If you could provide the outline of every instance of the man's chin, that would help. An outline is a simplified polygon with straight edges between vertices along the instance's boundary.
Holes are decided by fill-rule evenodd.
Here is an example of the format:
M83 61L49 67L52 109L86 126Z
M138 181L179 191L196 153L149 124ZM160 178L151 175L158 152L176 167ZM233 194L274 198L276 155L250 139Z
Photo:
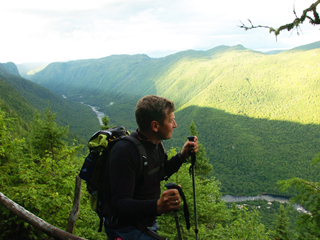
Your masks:
M172 137L172 133L168 135L166 139L170 139Z

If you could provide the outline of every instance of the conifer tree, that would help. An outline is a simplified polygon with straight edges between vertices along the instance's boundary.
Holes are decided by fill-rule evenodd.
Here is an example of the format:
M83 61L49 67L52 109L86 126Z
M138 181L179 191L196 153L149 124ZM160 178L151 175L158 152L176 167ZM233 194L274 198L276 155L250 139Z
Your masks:
M48 152L53 159L55 159L55 151L61 149L65 144L62 138L68 134L69 130L69 126L62 127L57 125L55 121L55 115L57 114L51 112L49 108L47 108L44 113L45 117L45 120L41 119L40 114L37 114L33 123L32 127L33 133L33 137L32 144L37 154L39 154L41 158Z
M208 176L213 167L211 166L213 165L209 164L209 160L205 155L205 149L201 143L200 145L201 139L198 139L199 150L198 151L196 154L196 160L195 171L197 175L204 176ZM197 136L197 132L195 124L193 120L190 126L190 134L194 136Z
M238 216L239 218L240 212L238 208L236 203L234 202L232 203L231 214L231 220L233 221L237 220Z
M274 239L279 240L289 240L288 226L288 222L289 218L287 216L286 211L283 205L281 203L280 208L280 213L278 216L276 224L276 232L274 238Z
M24 141L24 139L16 139L12 137L7 125L6 122L10 120L6 118L5 112L1 111L1 108L0 110L0 166L1 166L3 162L9 160L10 155L15 152L21 148L21 145Z
M294 188L299 194L289 200L293 203L298 203L305 207L309 212L300 215L297 221L297 225L300 235L301 239L320 239L320 210L319 212L320 206L320 182L311 182L304 179L294 177L290 179L286 180L279 181L280 189L284 191L290 188ZM320 161L320 152L317 157L313 159L313 165Z
M111 127L109 124L110 124L110 120L106 114L102 119L103 126L102 124L101 126L101 130L105 130Z
M53 225L63 229L66 225L67 218L72 207L72 202L74 187L74 178L78 174L80 166L80 160L76 155L83 145L77 145L69 146L61 139L66 135L68 128L59 126L54 122L55 116L48 108L45 112L45 119L41 119L39 114L35 119L33 126L33 144L36 144L37 155L29 155L33 151L22 151L22 148L14 148L14 151L19 152L21 157L16 157L11 161L0 165L0 182L5 183L0 186L0 191L17 203L39 217ZM7 210L0 206L0 239L45 239L46 235L23 221ZM11 132L6 131L4 136L10 136ZM4 123L2 130L7 129ZM0 126L2 122L0 119Z

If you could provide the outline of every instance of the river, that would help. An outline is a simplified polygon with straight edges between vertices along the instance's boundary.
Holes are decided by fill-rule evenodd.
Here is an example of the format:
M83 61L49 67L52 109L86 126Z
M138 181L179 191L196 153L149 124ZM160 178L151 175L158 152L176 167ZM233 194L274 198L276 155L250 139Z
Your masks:
M277 195L265 194L261 194L257 196L243 196L227 195L223 195L222 199L226 202L241 202L246 201L265 200L269 202L276 201L277 201L281 203L285 203L289 202L289 197ZM299 212L303 213L307 213L310 214L310 212L305 209L299 204L294 204L294 208Z
M99 121L100 125L103 125L102 119L105 115L104 113L99 111L99 107L93 106L83 103L85 102L80 102L83 104L91 108L95 113L96 114Z
M80 102L80 103L85 105L91 108L95 113L96 114L99 121L100 125L103 125L102 119L105 115L104 113L99 111L99 107L92 106L84 103L85 102ZM66 99L67 97L66 95L62 95L62 97ZM110 105L113 105L113 102L111 102Z
M254 196L241 196L227 195L223 195L222 199L226 202L237 202L248 201L261 200L265 200L270 202L273 201L277 201L283 203L287 202L289 201L289 197L283 196L274 195L264 194L260 194L262 195Z

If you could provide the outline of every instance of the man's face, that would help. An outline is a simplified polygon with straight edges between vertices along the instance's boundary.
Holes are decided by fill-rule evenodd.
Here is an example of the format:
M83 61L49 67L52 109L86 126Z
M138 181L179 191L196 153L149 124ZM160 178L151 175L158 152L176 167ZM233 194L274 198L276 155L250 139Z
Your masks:
M173 129L177 127L177 125L175 121L175 116L173 112L167 114L165 119L162 125L161 124L158 131L159 137L161 140L170 139L172 135Z

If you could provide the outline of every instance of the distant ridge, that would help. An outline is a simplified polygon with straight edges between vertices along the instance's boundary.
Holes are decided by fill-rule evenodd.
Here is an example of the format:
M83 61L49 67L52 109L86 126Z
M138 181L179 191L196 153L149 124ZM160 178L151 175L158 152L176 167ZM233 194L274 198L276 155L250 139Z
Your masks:
M318 41L316 42L304 45L297 47L296 47L290 50L310 50L318 48L320 48L320 41Z
M211 49L202 51L192 50L187 50L175 53L163 57L161 58L165 58L169 56L188 56L192 55L194 56L207 55L211 55L217 52L223 51L230 48L245 48L241 45L237 45L232 47L225 45L221 45ZM36 62L38 63L27 63L17 64L17 67L21 76L28 79L30 78L30 75L34 75L35 73L40 71L46 67L46 66L51 63L40 62ZM317 42L308 44L296 47L297 48L289 49L292 50L309 50L317 48L320 48L320 41ZM264 54L269 55L273 55L289 50L273 50L271 51L263 52ZM150 57L144 54L141 54L147 56L149 59ZM110 57L108 56L106 57L102 57L105 58ZM118 56L116 55L110 55L113 56ZM117 55L120 56L122 55ZM79 60L74 60L77 61Z
M299 46L288 50L276 50L264 52L264 53L268 55L272 55L280 53L285 51L300 50L310 50L320 48L320 41L318 41L316 42L304 45Z

